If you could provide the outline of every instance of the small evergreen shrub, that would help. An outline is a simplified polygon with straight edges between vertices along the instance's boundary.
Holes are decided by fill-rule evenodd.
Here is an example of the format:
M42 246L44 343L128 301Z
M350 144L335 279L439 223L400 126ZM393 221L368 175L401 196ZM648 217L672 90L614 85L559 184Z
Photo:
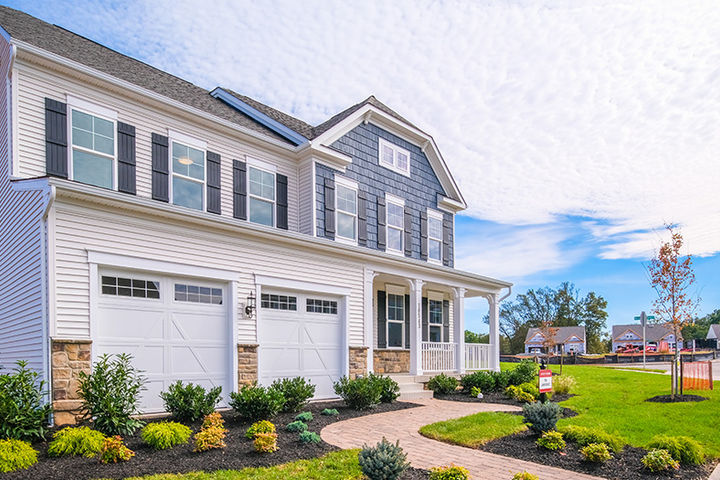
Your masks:
M557 377L553 378L553 390L555 394L567 394L571 392L575 388L576 384L575 378L571 376L562 375Z
M206 416L204 420L200 431L195 434L195 445L194 452L203 452L211 449L226 448L224 440L227 430L224 425L224 421L218 411Z
M699 465L703 463L705 459L704 449L698 442L691 438L684 436L677 436L659 435L652 438L647 447L651 449L658 449L667 450L672 457L682 464L689 465Z
M281 393L285 401L281 411L288 412L296 412L302 409L315 394L316 386L309 381L302 377L296 377L294 378L285 378L276 380L272 383L271 388Z
M611 455L609 450L606 444L602 443L591 443L580 450L581 454L586 461L594 463L602 463L610 459Z
M107 435L132 435L137 429L142 427L145 423L131 416L139 413L138 406L140 393L144 388L145 378L141 376L141 372L132 366L132 356L125 354L121 354L116 356L104 355L94 364L90 374L79 372L79 387L78 392L83 401L82 408L86 413L87 418L92 419L94 428Z
M654 473L663 471L679 469L679 462L673 458L667 450L661 449L653 449L642 458L642 462L646 469Z
M272 388L266 388L255 384L251 385L245 385L236 393L234 392L230 394L230 406L244 419L250 421L268 420L276 415L283 407L285 400L282 393Z
M552 451L556 451L564 449L566 447L566 443L564 439L562 434L556 431L547 431L542 434L540 438L535 442L538 446Z
M459 466L451 465L449 466L435 467L431 469L429 480L469 480L470 477L469 472L466 468Z
M253 423L248 429L245 434L245 438L251 439L260 434L275 433L276 429L275 425L269 421L264 420Z
M307 431L308 427L306 423L305 423L301 421L297 420L290 423L286 425L286 430L290 432L302 432Z
M256 452L265 453L270 453L274 452L278 450L277 441L277 433L259 433L255 435L253 444Z
M209 428L214 427L220 427L224 428L224 420L219 412L212 412L204 417L203 422L201 426L201 429Z
M480 388L481 391L487 393L496 391L495 384L495 378L490 372L484 371L478 371L461 376L460 382L465 392L470 392L473 387Z
M309 443L316 444L320 442L321 441L321 437L317 433L309 431L304 431L299 434L299 438L302 443Z
M490 373L493 377L495 385L495 391L502 391L508 386L509 386L512 380L512 372L508 370L496 372L494 371Z
M48 446L48 456L54 457L65 456L81 456L90 458L96 456L101 450L105 441L105 435L100 432L91 429L87 427L67 427L60 430L53 435L53 439Z
M543 403L539 402L534 402L523 405L523 416L524 422L528 423L530 429L537 433L541 433L554 430L561 415L561 408L557 403L547 402Z
M124 444L123 439L118 435L107 437L104 442L99 455L99 459L101 463L117 463L120 461L128 461L136 454Z
M476 387L472 387L470 392L470 396L477 398L482 398L482 392L480 388Z
M448 376L442 373L431 378L428 382L427 387L435 393L441 395L446 395L454 392L458 385L458 380L454 377Z
M381 386L370 377L359 377L352 379L344 376L334 383L334 390L343 400L347 406L356 410L366 410L372 408L380 403L382 394Z
M188 427L182 424L175 422L157 422L146 425L141 432L141 438L145 443L156 450L163 450L171 448L177 445L184 444L188 442L193 431Z
M4 440L0 440L0 473L7 473L22 469L26 469L37 463L37 453L28 442L15 439L8 439Z
M313 416L312 412L306 411L307 412L302 412L295 416L294 420L303 422L307 423L313 420Z
M11 373L0 375L0 438L28 440L44 439L52 410L51 405L44 400L45 393L44 391L45 383L39 379L39 374L35 371L27 368L27 361L17 361L16 366Z
M531 383L535 381L538 373L539 367L536 363L531 360L523 360L513 369L509 371L510 373L510 385L518 385L529 382Z
M407 460L407 456L399 446L399 442L392 444L384 438L376 446L370 447L365 445L359 454L358 460L362 471L370 480L396 480L409 466Z
M522 403L531 403L536 400L534 396L522 390L519 386L511 385L506 388L504 393L508 398L512 398Z
M524 472L519 472L514 474L512 478L512 480L539 480L539 477L526 471L522 471Z
M392 403L400 396L400 388L397 382L388 376L376 375L371 372L368 377L376 384L380 391L380 403Z
M539 397L540 394L538 386L535 383L528 382L518 385L518 388L523 392L531 396L535 399Z
M194 422L213 412L221 397L222 387L218 386L207 391L200 385L189 383L185 386L182 381L177 381L169 386L168 391L160 394L166 410L177 420L181 422Z
M330 416L335 416L339 415L339 413L337 409L333 409L328 408L321 410L321 415Z
M565 439L576 443L580 446L586 446L593 443L602 443L608 446L610 450L616 453L620 452L626 444L625 440L621 437L617 435L607 433L600 429L596 428L591 428L571 425L560 428L559 430L563 435Z

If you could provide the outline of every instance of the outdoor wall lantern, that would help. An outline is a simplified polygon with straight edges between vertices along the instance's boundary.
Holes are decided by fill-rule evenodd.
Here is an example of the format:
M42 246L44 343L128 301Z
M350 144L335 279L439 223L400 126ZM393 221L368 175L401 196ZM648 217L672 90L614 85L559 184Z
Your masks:
M256 297L253 291L252 290L246 299L246 301L245 312L247 316L252 317L256 309Z

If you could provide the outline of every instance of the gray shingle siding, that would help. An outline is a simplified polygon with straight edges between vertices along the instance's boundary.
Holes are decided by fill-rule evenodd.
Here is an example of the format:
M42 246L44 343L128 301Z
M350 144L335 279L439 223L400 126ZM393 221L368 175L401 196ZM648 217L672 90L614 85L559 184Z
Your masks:
M430 208L440 211L437 206L437 194L446 195L427 158L420 148L372 124L361 124L331 145L352 157L352 163L342 176L358 181L359 187L370 194L367 209L368 224L367 247L377 249L377 197L388 193L405 199L406 206L412 209L413 241L412 258L420 259L420 212ZM378 152L379 137L410 151L411 158L411 169L409 178L379 165ZM338 171L318 163L316 169L316 182L317 236L325 237L324 212L324 179L333 177ZM443 211L444 218L452 223L453 215ZM451 243L450 266L454 266L454 253Z

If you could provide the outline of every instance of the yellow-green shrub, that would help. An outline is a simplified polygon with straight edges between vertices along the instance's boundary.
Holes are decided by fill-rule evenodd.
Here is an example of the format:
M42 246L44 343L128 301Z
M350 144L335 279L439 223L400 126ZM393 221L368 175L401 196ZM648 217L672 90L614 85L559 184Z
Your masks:
M0 472L4 473L11 472L21 469L25 469L37 463L37 453L28 442L14 439L8 439L6 440L0 440Z
M667 450L661 449L654 449L645 455L641 460L644 466L651 472L658 472L672 469L676 470L679 469L679 462L673 458Z
M626 443L624 439L617 435L607 433L597 428L593 428L570 425L558 429L566 440L572 441L581 446L586 446L593 443L602 443L608 446L613 452L617 453L621 451Z
M254 423L248 428L245 434L246 438L250 439L254 438L257 434L275 433L276 429L275 425L271 422L266 420L262 420Z
M536 442L537 445L548 450L555 451L564 449L566 445L565 441L562 434L556 431L547 431L549 432L544 432L541 436Z
M224 441L227 431L224 425L224 421L219 413L215 412L206 416L200 431L195 434L195 452L201 452L214 449L227 447Z
M575 388L576 384L575 378L571 376L562 375L557 377L553 378L553 390L555 394L568 394L571 390Z
M190 428L182 424L175 422L158 422L156 423L151 423L144 427L141 432L141 436L144 442L156 450L162 450L171 448L177 445L187 443L192 433Z
M610 459L611 455L609 450L606 444L602 443L592 443L580 449L580 452L586 461L596 463L602 463Z
M53 438L48 447L48 456L74 456L78 455L90 458L95 456L101 451L106 437L101 432L93 430L87 427L66 427L54 434Z
M254 443L254 447L255 451L262 453L272 453L278 449L277 444L277 433L259 433L255 435Z
M693 465L698 465L703 463L705 459L705 454L702 446L694 439L684 436L677 436L659 435L652 438L648 446L651 449L660 449L667 450L671 456L682 464Z
M436 467L431 468L430 480L467 480L470 478L469 471L464 467L453 465L448 466Z
M514 474L512 478L512 480L539 480L539 477L526 471L522 471L524 472L519 472Z

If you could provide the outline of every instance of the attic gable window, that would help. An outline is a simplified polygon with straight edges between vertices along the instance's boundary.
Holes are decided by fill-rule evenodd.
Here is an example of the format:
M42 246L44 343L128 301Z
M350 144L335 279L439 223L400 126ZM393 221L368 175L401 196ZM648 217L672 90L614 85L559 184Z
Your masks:
M379 161L380 165L406 176L410 176L410 152L381 138L379 140Z

